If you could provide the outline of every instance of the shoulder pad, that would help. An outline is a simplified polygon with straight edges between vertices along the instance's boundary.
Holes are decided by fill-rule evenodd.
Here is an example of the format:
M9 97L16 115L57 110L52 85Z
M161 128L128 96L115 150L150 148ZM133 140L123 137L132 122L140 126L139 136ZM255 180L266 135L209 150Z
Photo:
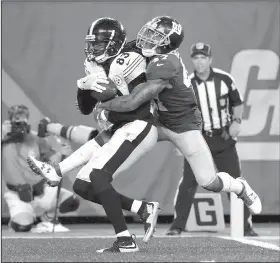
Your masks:
M170 79L174 77L178 74L179 70L180 66L181 67L179 58L173 54L166 54L162 55L158 55L153 58L150 62L147 68L147 78L148 80L159 79L166 79L164 80Z
M146 59L141 55L135 52L123 52L117 56L113 61L110 67L109 77L116 76L114 75L122 76L125 80L128 83L135 78L144 72L145 72L146 66Z

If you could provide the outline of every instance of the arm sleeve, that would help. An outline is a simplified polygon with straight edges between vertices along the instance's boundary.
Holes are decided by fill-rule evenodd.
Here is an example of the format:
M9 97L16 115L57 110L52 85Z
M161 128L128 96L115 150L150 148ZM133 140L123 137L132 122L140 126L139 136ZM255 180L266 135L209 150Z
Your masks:
M77 93L77 106L81 113L85 115L89 115L93 110L97 102L98 101L91 96L91 91L89 90L82 90L78 88Z

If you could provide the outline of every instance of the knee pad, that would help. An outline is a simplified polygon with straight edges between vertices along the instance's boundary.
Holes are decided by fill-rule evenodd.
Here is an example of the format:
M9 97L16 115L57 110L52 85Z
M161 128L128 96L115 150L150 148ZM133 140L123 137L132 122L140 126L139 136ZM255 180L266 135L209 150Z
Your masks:
M98 194L104 191L110 187L111 186L112 176L112 175L107 172L97 169L93 169L91 173L90 174L90 179L92 183L92 187L94 194Z
M80 179L76 179L73 185L73 190L78 196L82 197L82 198L87 200L87 194L91 187L91 183Z
M76 194L86 200L99 204L101 204L100 200L94 194L94 192L92 188L92 183L90 182L84 181L80 179L76 179L73 186L73 189Z
M205 186L203 186L204 189L214 192L221 192L223 188L223 183L220 177L218 176L216 176L216 177L209 185Z
M79 200L76 195L72 195L63 202L61 204L59 207L59 212L61 213L65 213L75 211L78 209L80 203Z

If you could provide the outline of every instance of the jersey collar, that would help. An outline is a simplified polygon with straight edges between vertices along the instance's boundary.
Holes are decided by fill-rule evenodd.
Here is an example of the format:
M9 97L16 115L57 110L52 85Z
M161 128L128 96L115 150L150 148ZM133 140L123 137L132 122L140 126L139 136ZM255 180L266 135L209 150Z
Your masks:
M208 81L212 81L214 77L214 72L212 67L210 67L210 73L207 79L206 78L206 83ZM195 79L198 83L199 84L202 82L204 81L200 79L197 75L196 71L194 71Z

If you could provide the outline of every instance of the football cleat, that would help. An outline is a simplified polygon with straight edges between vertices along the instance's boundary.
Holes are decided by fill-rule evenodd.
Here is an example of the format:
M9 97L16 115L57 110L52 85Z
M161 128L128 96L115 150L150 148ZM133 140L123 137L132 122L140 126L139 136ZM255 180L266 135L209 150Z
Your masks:
M145 233L143 239L144 242L147 243L153 235L155 231L155 229L157 222L158 216L160 211L159 204L158 202L147 202L146 206L144 211L140 216L141 221L144 223L144 227Z
M107 253L105 252L114 253L125 253L138 252L139 250L139 249L135 241L135 235L128 237L118 237L116 241L113 243L112 247L107 248L98 250L95 252L100 253Z
M244 178L240 177L236 179L236 180L240 181L243 185L243 189L241 193L238 196L238 198L242 199L247 206L249 210L250 210L252 214L260 214L262 210L262 206L261 201L259 197L252 189Z
M175 228L176 229L169 229L166 234L166 235L173 236L180 236L182 231L183 230L179 229Z
M45 179L47 184L53 187L57 186L61 180L63 178L57 174L54 168L54 167L47 163L42 162L35 159L34 157L30 156L27 159L27 163L34 173L40 176L44 179Z

